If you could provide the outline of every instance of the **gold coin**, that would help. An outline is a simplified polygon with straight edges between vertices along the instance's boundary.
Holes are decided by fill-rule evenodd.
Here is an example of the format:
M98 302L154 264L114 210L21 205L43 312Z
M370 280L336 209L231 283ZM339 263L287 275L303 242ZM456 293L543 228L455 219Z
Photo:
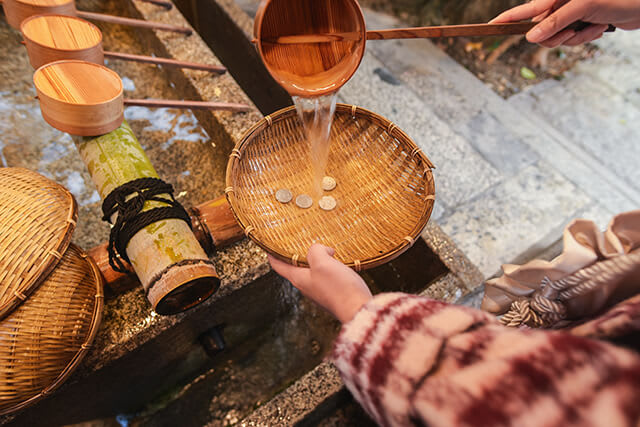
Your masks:
M286 189L281 189L276 192L275 196L277 200L281 203L285 204L290 202L293 198L293 196L290 190Z
M336 207L337 203L333 196L325 196L320 199L318 203L321 209L328 211L332 210Z
M313 203L313 201L311 197L305 194L301 194L303 195L299 195L296 199L296 205L301 208L306 209L311 207Z
M322 187L324 191L330 191L334 189L335 189L336 185L337 185L335 179L329 176L325 176L322 180Z

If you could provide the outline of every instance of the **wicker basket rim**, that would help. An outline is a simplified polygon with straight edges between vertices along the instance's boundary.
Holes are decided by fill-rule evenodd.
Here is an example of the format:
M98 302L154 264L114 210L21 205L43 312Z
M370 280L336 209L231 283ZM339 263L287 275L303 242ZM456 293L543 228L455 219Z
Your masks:
M409 249L418 238L427 224L433 209L435 198L435 185L432 172L435 167L424 153L406 133L391 121L376 113L359 106L341 103L337 103L335 114L348 112L354 117L359 113L374 122L385 127L391 136L413 148L428 171L426 179L428 191L432 198L425 201L420 221L415 224L409 235L411 241L403 239L392 249L386 253L355 262L345 264L358 271L379 266L396 258ZM294 259L265 244L247 231L247 227L234 208L232 177L234 169L240 159L234 153L241 154L246 146L251 143L253 135L272 125L276 122L297 114L295 106L289 106L264 117L247 130L230 155L226 171L226 186L225 195L235 219L247 236L261 248L278 259L296 266L309 267L306 258Z
M61 185L37 173L25 168L2 168L5 170L12 170L19 173L27 173L49 181L57 186L68 201L66 208L68 221L65 228L58 237L58 242L54 250L57 254L61 254L59 258L50 253L46 261L41 263L39 273L33 276L31 281L24 284L20 291L24 299L16 295L5 303L0 306L0 322L4 319L25 301L43 282L58 264L71 243L71 238L76 226L77 218L77 204L75 199L68 189Z
M95 303L90 326L85 342L63 370L52 383L39 393L24 401L0 411L0 416L11 413L32 405L56 389L73 373L90 349L101 323L104 304L103 281L103 277L95 261L83 250L71 242L69 248L74 248L87 263L88 263L93 274L96 287Z

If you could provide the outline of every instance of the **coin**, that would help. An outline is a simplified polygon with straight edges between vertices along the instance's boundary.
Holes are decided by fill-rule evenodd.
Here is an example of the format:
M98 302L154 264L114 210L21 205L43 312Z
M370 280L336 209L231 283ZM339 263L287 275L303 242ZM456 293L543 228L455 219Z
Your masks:
M337 203L335 199L331 196L325 196L320 199L318 203L321 209L328 211L332 210L336 207Z
M336 183L335 179L329 176L325 176L322 180L322 186L323 190L327 191L331 191L332 190L336 187Z
M293 196L290 190L286 189L281 189L276 192L275 196L277 200L281 203L285 204L290 202L292 200Z
M313 202L312 198L305 194L301 194L303 195L299 195L296 199L296 205L301 208L306 209L312 206Z

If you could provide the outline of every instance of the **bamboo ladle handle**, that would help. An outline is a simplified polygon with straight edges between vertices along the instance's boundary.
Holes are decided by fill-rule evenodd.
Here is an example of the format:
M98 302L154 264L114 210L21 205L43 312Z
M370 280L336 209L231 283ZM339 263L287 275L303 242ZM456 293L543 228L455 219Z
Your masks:
M107 58L124 60L136 62L146 63L183 68L207 71L218 74L223 74L226 72L226 68L222 66L211 65L177 60L172 59L132 54L108 51L104 51L104 57Z
M475 24L440 26L407 28L367 31L366 40L380 40L426 38L459 37L510 35L525 34L535 26L537 22L518 22L514 23L488 24ZM362 39L359 32L344 32L342 33L311 34L288 36L281 36L274 39L264 39L262 42L280 44L298 44L343 41L356 41ZM579 31L591 24L579 21L566 28ZM615 27L610 25L606 32L614 31Z
M191 35L193 31L189 28L162 23L130 18L116 16L98 13L82 11L78 10L76 13L78 17L85 19L110 23L121 24L135 27L146 28L179 33L187 35Z
M424 27L395 29L391 29L376 31L367 31L366 35L368 40L406 39L415 38L439 38L443 37L476 36L511 35L521 34L525 34L537 24L532 22L519 22L515 23L489 24L474 24Z
M476 24L441 26L406 28L366 31L366 40L374 40L451 37L464 36L478 36L523 34L529 31L537 23L527 22L519 22L517 23L491 24ZM338 33L329 33L282 36L272 39L263 39L262 42L278 44L296 44L347 41L356 41L361 40L361 33L355 32L340 32Z
M246 112L251 110L250 106L245 104L198 101L184 101L174 100L152 99L124 99L124 104L127 106L140 106L152 108L172 108L198 110L224 111L239 112Z

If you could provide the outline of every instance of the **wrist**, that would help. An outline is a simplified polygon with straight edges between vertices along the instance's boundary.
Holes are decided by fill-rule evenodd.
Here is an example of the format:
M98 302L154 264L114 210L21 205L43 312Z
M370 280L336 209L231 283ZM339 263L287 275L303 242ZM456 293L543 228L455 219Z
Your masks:
M364 305L372 299L372 295L369 293L365 293L363 292L349 297L342 300L337 308L334 312L334 316L343 324L350 322L360 310Z

